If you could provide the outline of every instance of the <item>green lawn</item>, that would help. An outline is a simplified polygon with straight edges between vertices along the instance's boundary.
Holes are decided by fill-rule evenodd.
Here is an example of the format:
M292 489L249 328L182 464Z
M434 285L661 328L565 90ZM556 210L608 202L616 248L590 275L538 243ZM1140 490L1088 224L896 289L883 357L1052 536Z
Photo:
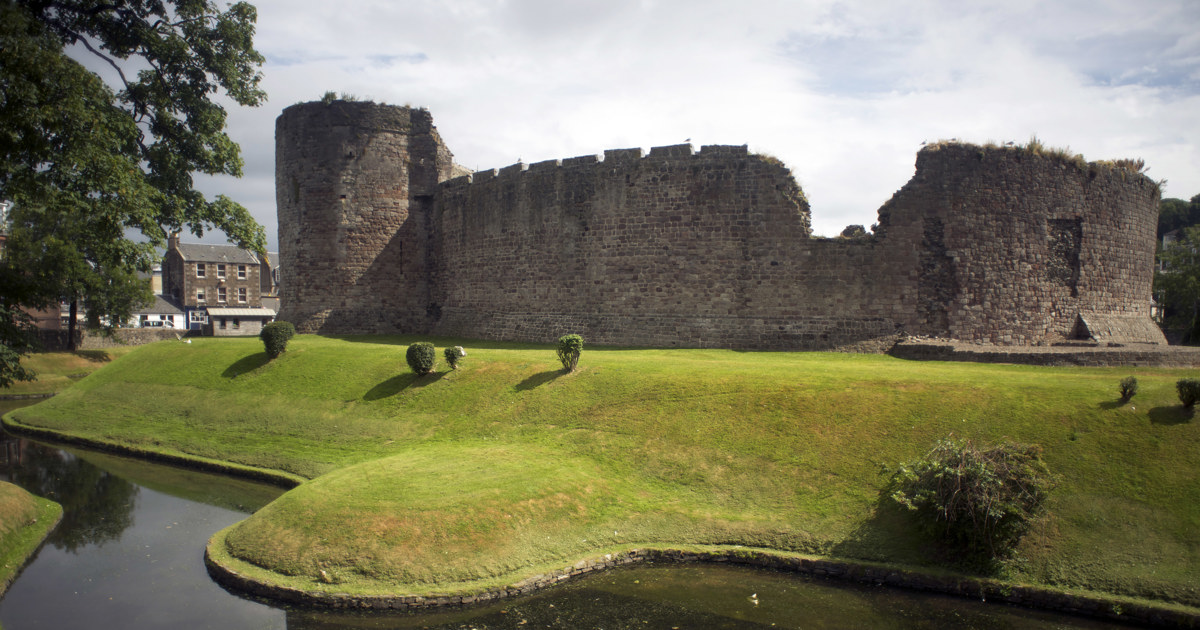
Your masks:
M51 394L66 388L76 381L104 366L114 358L130 352L134 347L119 347L101 350L83 350L75 352L46 352L29 354L21 360L23 366L34 371L36 375L36 380L15 382L9 388L0 388L0 397L36 394Z
M13 579L57 523L62 513L62 508L57 503L30 494L16 485L0 481L0 597L4 594Z
M637 546L726 544L927 566L952 562L919 536L902 514L880 507L881 467L918 457L944 436L1039 443L1060 481L1041 520L1001 572L1007 579L1200 604L1200 485L1195 458L1200 451L1200 423L1179 407L1173 384L1191 371L1166 369L1057 368L906 361L875 355L585 348L579 370L563 375L551 346L440 339L438 349L462 344L469 352L460 370L415 378L404 365L404 347L416 338L383 337L328 338L304 335L293 339L286 355L269 363L258 339L197 339L192 343L162 342L133 351L46 402L10 413L8 420L132 447L227 461L312 478L224 534L225 550L291 585L348 592L433 592L500 585L598 553ZM1129 403L1118 403L1118 381L1131 373L1141 381L1140 393Z

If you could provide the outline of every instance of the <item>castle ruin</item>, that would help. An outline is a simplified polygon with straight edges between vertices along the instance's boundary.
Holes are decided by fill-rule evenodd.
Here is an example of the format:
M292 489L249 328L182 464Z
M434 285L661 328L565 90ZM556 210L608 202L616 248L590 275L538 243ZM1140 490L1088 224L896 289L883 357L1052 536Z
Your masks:
M354 101L291 105L276 121L276 177L281 267L281 319L293 322L302 333L408 333L546 342L566 333L580 333L589 343L674 347L885 350L902 334L1011 345L1039 345L1084 338L1103 342L1166 344L1150 313L1159 189L1154 181L1120 163L1085 163L1020 148L941 143L920 150L913 178L881 207L876 232L863 238L813 238L806 198L788 170L773 159L748 153L745 146L677 146L607 151L603 154L521 165L452 178L452 157L425 110Z

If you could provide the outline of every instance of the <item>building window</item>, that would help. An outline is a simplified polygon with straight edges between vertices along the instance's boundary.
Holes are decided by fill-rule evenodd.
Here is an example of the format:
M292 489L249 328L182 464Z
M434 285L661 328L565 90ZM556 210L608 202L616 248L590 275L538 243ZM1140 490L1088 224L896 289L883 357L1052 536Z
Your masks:
M238 303L246 303L248 298L247 292L248 292L246 287L238 287Z
M247 278L247 269L246 265L237 265L237 278L243 280Z
M217 291L218 293L218 302L223 303L227 301L227 292L226 287L218 287Z
M196 263L196 277L201 278L206 277L206 267L205 263Z
M204 288L198 288L196 291L196 298L197 302L206 302L206 294Z
M232 324L232 328L236 330L240 328L240 320L238 319L233 319Z
M217 277L220 279L224 279L226 276L226 269L224 264L217 264Z
M223 330L226 329L226 319L224 318L220 318L219 323L219 329Z
M195 310L197 311L191 311L189 317L191 323L198 324L206 324L208 320L206 311Z

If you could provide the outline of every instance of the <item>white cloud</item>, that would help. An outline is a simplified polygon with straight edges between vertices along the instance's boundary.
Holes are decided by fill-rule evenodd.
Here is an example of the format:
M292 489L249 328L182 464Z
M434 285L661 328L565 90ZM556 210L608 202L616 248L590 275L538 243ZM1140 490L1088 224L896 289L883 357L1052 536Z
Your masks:
M878 207L909 179L921 141L948 137L1023 142L1035 133L1049 145L1067 145L1091 159L1144 157L1152 177L1168 179L1167 195L1187 198L1200 192L1200 150L1193 135L1200 126L1200 4L1190 0L1034 2L908 2L615 0L575 2L551 0L460 0L432 2L260 0L257 46L267 57L264 85L271 99L262 109L231 111L231 132L246 152L247 181L204 184L209 191L230 190L273 230L273 120L288 104L317 99L328 89L388 103L426 106L460 164L480 169L601 152L606 149L669 144L746 144L787 161L812 202L815 230L832 235L849 223L872 224Z

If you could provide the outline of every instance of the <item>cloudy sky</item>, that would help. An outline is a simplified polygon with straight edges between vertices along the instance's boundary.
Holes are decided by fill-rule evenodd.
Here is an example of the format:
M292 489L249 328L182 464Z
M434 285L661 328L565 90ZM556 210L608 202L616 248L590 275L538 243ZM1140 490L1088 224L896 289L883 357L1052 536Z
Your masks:
M916 152L923 141L952 138L975 142L1024 142L1034 135L1050 146L1067 147L1089 159L1144 158L1150 178L1167 180L1164 196L1186 198L1200 193L1200 3L1195 0L1003 0L999 1L675 0L250 0L258 9L257 49L268 59L262 70L269 101L258 109L231 109L230 130L246 157L245 178L204 181L205 191L230 195L248 207L267 228L274 249L276 228L273 179L274 119L290 104L318 99L329 90L366 100L427 107L457 162L474 170L603 152L607 149L678 144L748 144L752 151L773 154L788 164L811 202L815 233L835 236L847 224L874 224L878 208L912 176Z

